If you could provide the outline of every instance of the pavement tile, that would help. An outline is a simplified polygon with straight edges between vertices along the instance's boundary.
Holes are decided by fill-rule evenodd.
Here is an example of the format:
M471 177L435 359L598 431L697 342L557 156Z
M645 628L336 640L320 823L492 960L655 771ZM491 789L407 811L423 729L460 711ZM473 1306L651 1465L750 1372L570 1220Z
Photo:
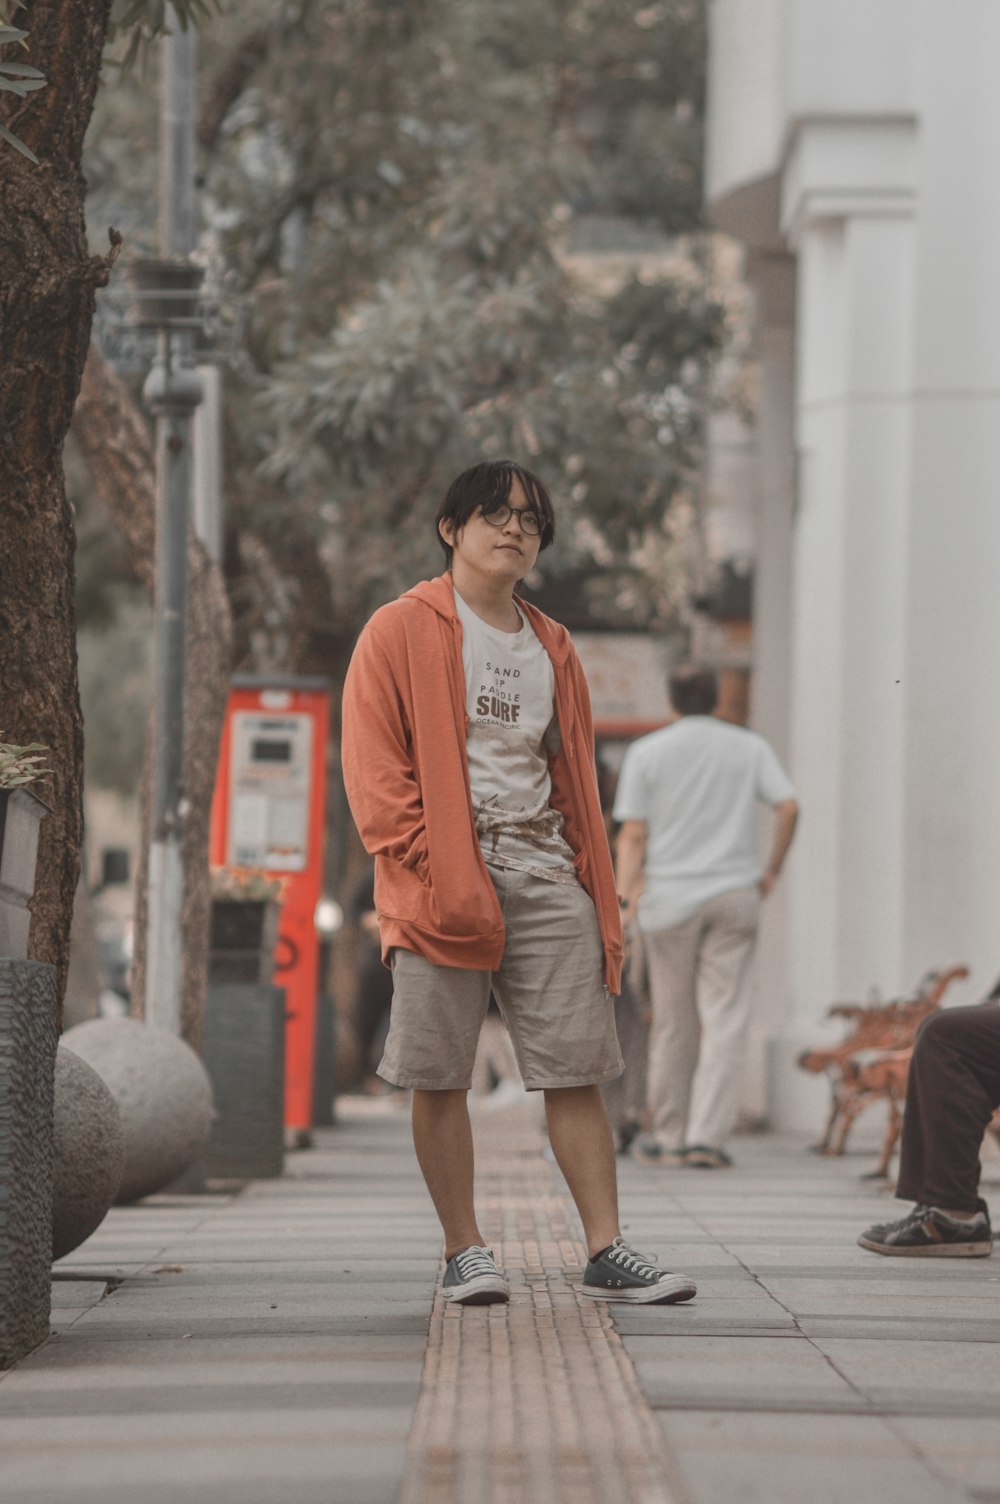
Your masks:
M185 1384L145 1381L123 1386L88 1385L71 1391L61 1388L47 1392L35 1389L20 1393L6 1403L0 1423L0 1452L22 1440L22 1423L51 1417L55 1423L50 1434L58 1441L66 1424L79 1417L120 1417L124 1394L127 1398L130 1437L135 1435L136 1420L149 1415L197 1417L198 1421L237 1405L241 1414L252 1412L325 1411L334 1425L369 1425L357 1417L389 1416L394 1410L405 1416L404 1437L420 1390L420 1374L411 1360L375 1373L369 1368L332 1377L327 1374L294 1380L269 1374L215 1375L200 1367L195 1373L187 1372Z
M939 1481L881 1421L860 1416L800 1414L704 1414L660 1415L664 1435L686 1486L692 1504L714 1504L737 1499L743 1504L842 1504L851 1500L874 1499L911 1504L956 1504L953 1490Z
M933 1456L935 1467L945 1473L962 1491L965 1497L980 1504L995 1504L1000 1497L1000 1427L984 1423L980 1418L923 1416L918 1419L898 1418L893 1420L893 1430L909 1441L921 1453Z
M688 1336L672 1335L664 1342L656 1336L624 1334L625 1346L647 1398L653 1408L718 1408L756 1406L800 1408L807 1404L821 1411L831 1403L853 1409L860 1403L850 1384L807 1339L787 1340L751 1336L735 1339L708 1334Z
M210 1339L124 1337L108 1340L75 1331L60 1335L59 1343L45 1343L8 1374L0 1376L8 1385L0 1390L0 1418L11 1395L24 1387L37 1387L38 1377L66 1375L69 1388L77 1381L71 1376L80 1368L94 1370L94 1381L128 1387L132 1370L153 1363L165 1374L208 1364L231 1362L239 1364L242 1372L265 1365L293 1363L312 1364L357 1359L399 1359L421 1365L426 1347L426 1330L409 1335L368 1333L354 1328L342 1334L291 1334L281 1330ZM16 1371L17 1384L9 1382Z
M821 1347L826 1339L878 1340L903 1344L917 1342L950 1342L1000 1344L1000 1319L956 1320L945 1317L937 1318L912 1316L858 1319L851 1316L802 1316L796 1319L799 1329Z
M883 1338L863 1339L816 1337L815 1345L859 1392L865 1394L873 1405L886 1412L933 1414L937 1412L1000 1416L1000 1344L951 1342L894 1341Z

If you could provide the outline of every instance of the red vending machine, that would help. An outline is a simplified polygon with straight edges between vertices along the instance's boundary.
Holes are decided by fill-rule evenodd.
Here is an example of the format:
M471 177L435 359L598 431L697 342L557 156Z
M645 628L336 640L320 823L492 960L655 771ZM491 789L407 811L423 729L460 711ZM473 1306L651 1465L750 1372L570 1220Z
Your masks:
M246 675L233 678L221 744L211 823L210 859L213 865L261 869L284 882L273 981L286 992L285 1124L293 1143L309 1143L312 1115L319 949L315 921L316 906L322 894L326 787L326 751L330 689L325 679L309 677L260 677Z

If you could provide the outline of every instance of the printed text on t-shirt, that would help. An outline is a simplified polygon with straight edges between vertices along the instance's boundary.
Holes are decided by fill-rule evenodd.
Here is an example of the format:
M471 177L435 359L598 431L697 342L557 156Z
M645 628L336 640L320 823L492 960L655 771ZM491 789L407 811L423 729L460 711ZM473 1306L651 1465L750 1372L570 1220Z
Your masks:
M497 665L487 660L485 667L487 674L493 674L493 684L480 683L476 701L476 713L479 720L488 724L501 725L517 725L520 715L520 693L511 689L508 682L520 679L520 669Z

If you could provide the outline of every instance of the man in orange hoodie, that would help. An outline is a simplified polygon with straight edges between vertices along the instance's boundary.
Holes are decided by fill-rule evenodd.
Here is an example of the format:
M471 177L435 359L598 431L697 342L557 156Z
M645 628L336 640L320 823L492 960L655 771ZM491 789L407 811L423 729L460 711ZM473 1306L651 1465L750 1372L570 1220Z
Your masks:
M473 1148L467 1101L477 1040L492 989L510 1032L525 1087L543 1091L550 1142L580 1214L589 1251L582 1292L595 1298L668 1304L694 1296L695 1285L633 1250L620 1236L613 1141L598 1087L622 1071L612 1009L620 978L622 939L618 900L597 788L591 713L585 677L567 631L513 593L555 534L551 499L538 478L512 461L489 461L462 473L449 488L435 519L448 570L376 612L360 637L345 683L342 762L351 808L364 844L376 859L375 895L384 958L394 972L394 993L381 1077L411 1091L415 1151L445 1235L445 1297L464 1304L507 1301L510 1288L479 1231L473 1196Z

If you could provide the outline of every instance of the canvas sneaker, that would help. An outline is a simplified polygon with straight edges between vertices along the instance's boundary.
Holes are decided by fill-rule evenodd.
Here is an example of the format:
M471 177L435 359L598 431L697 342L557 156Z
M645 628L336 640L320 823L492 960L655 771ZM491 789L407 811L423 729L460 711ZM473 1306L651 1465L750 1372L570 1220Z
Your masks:
M894 1222L873 1225L857 1239L860 1246L883 1255L918 1257L988 1257L993 1249L991 1228L986 1203L979 1199L977 1215L970 1221L955 1219L934 1206L918 1205L906 1216Z
M510 1299L509 1283L496 1264L491 1250L485 1247L473 1245L459 1252L447 1263L442 1284L444 1298L456 1303L478 1305L506 1302Z
M655 1256L642 1255L618 1236L613 1244L588 1262L583 1276L582 1293L591 1298L640 1304L677 1303L690 1299L696 1294L696 1285L689 1277L659 1268Z

